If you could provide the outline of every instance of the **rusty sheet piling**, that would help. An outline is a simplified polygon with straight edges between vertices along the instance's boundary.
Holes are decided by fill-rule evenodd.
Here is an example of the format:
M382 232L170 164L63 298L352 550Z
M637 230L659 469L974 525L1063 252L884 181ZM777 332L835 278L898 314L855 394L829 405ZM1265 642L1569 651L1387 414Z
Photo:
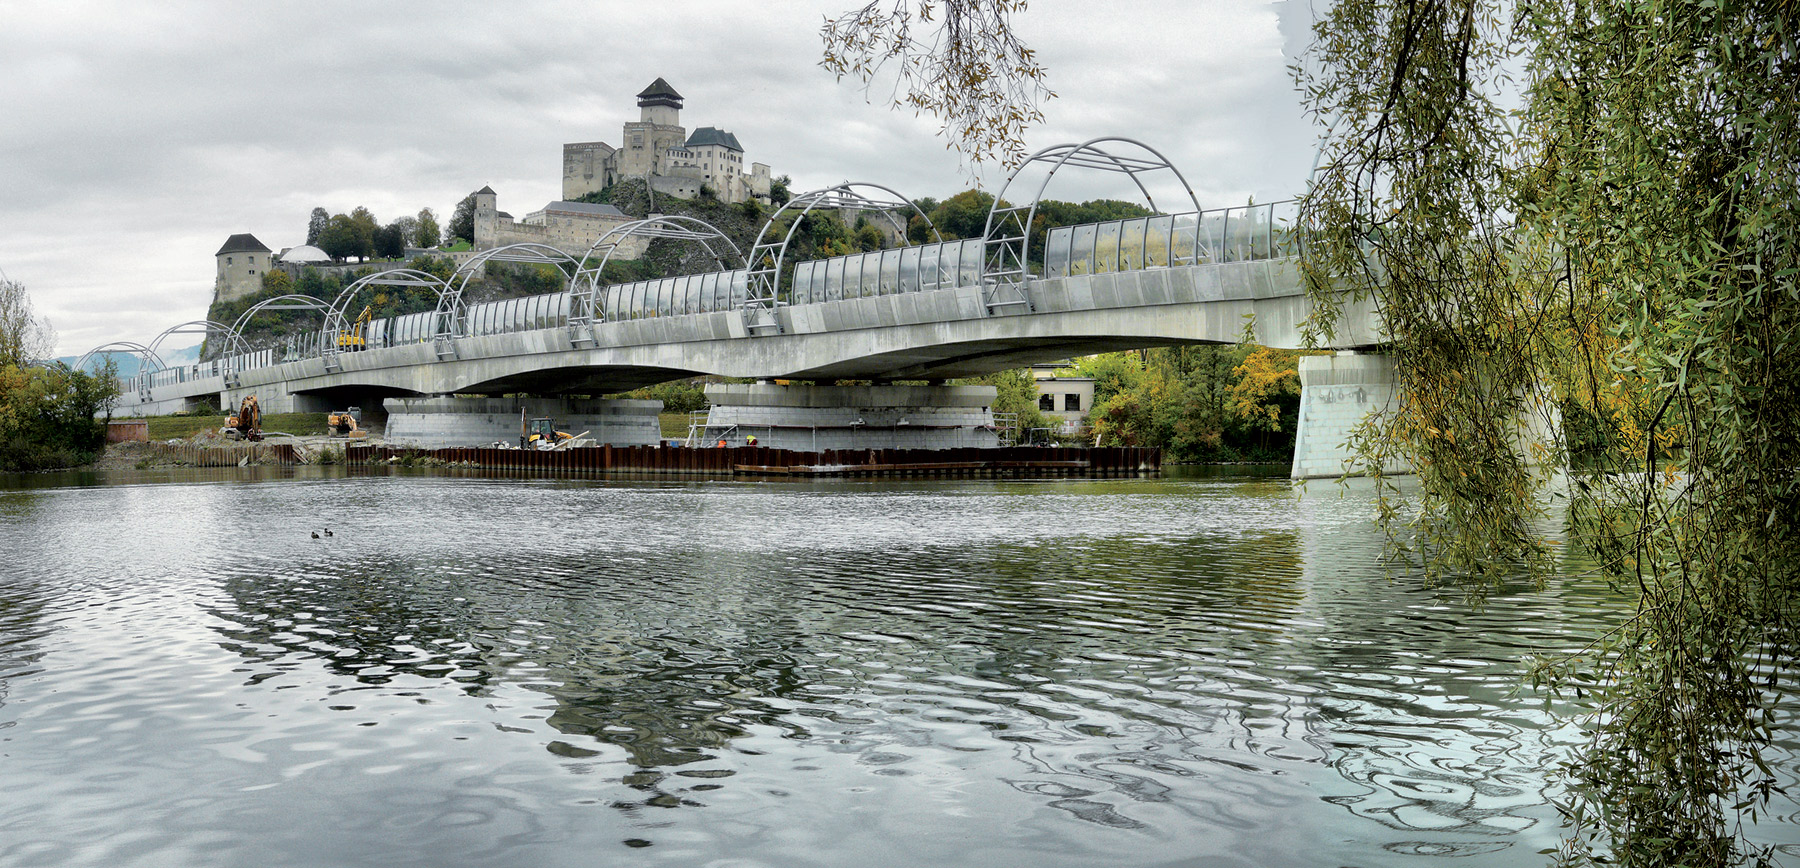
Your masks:
M672 448L652 446L613 446L560 450L535 450L482 447L420 449L380 445L347 445L346 463L368 465L441 466L578 475L601 474L785 476L828 477L1113 477L1157 474L1161 469L1160 449L1128 447L1090 448L1005 447L934 450L912 449L876 449L800 451L754 446L711 448Z

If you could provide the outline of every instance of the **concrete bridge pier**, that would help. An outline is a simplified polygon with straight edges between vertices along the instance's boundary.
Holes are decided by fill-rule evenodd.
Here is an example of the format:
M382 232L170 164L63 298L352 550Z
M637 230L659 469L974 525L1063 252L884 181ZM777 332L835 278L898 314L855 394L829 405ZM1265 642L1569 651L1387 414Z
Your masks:
M469 397L442 396L418 398L387 398L382 403L387 415L385 439L395 445L435 448L488 445L498 442L517 444L521 431L521 418L551 417L557 429L605 444L625 446L657 444L662 439L658 417L663 402L657 400Z
M762 383L747 385L709 385L705 390L711 404L703 437L708 444L721 439L738 446L754 435L757 445L796 450L911 448L915 449L994 448L1000 444L992 407L997 390L992 386L898 385L847 386L787 385Z
M1299 358L1299 373L1302 389L1296 442L1291 474L1292 479L1337 478L1343 474L1355 457L1345 444L1354 429L1372 412L1398 409L1399 395L1395 363L1388 356L1343 350L1331 356L1306 356ZM1527 467L1547 467L1548 447L1561 424L1560 412L1545 387L1525 399L1515 448L1524 456ZM1411 465L1392 461L1382 468L1385 475L1411 474Z
M1335 478L1342 475L1353 456L1345 444L1354 428L1372 413L1397 407L1398 393L1395 365L1387 356L1342 351L1330 356L1302 356L1299 360L1301 397L1291 475L1292 479ZM1396 463L1383 468L1385 474L1411 473L1410 466Z

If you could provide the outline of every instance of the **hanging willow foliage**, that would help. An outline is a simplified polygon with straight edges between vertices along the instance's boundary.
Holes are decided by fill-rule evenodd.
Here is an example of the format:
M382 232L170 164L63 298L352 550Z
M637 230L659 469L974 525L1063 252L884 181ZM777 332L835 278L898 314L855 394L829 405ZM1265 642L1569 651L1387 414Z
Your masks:
M1434 577L1464 579L1478 592L1522 565L1542 577L1547 553L1530 531L1542 503L1527 457L1562 460L1559 439L1541 456L1522 448L1522 424L1546 393L1599 421L1599 471L1574 473L1567 488L1570 540L1594 555L1608 581L1638 599L1634 617L1576 659L1542 661L1535 674L1544 687L1598 686L1586 748L1570 763L1565 864L1724 865L1771 858L1744 837L1779 785L1764 759L1800 633L1794 529L1800 505L1800 61L1796 2L1526 0L1515 7L1454 0L1340 0L1316 26L1317 44L1296 73L1312 111L1333 127L1321 172L1307 198L1308 278L1326 332L1340 291L1372 295L1392 334L1403 406L1365 426L1357 442L1366 467L1401 458L1420 470L1421 485L1409 504L1384 496L1382 514L1399 553L1418 557ZM1526 70L1525 106L1509 114L1496 107L1505 68Z

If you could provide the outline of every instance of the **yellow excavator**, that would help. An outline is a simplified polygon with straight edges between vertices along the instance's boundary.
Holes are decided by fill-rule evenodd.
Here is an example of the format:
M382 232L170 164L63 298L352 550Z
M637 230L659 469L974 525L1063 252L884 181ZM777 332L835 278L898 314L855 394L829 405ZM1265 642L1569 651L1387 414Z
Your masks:
M366 349L365 327L372 321L372 306L366 305L355 321L351 329L339 332L337 338L338 349L344 351L354 351Z
M521 427L520 446L524 449L551 449L574 438L575 435L555 429L554 420L548 417L527 419L522 412L521 417Z
M227 417L222 432L231 439L241 439L254 442L263 440L261 425L262 418L259 403L255 395L249 395L243 399L237 412Z

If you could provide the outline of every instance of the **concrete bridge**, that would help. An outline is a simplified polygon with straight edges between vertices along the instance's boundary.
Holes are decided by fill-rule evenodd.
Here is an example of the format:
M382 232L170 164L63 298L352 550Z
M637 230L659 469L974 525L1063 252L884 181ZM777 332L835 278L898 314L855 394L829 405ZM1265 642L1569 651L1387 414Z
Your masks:
M1193 210L1034 232L1036 206L1050 177L1070 166L1122 172L1150 199L1141 175L1176 171L1147 147L1118 139L1049 148L1026 163L1049 169L1028 206L1008 205L1003 187L984 236L797 263L786 259L795 230L812 210L883 214L903 233L910 202L877 185L846 184L796 197L773 216L747 257L712 227L688 218L660 218L630 223L597 242L582 259L537 244L483 251L448 280L401 268L356 280L330 305L303 297L275 299L259 308L317 307L325 323L315 337L276 351L241 352L188 368L152 368L127 381L116 413L153 416L207 403L228 407L254 393L267 413L387 406L390 440L412 436L427 445L493 441L516 431L520 409L565 418L613 443L655 442L655 408L642 402L547 402L623 391L684 377L714 375L764 381L764 386L714 389L712 432L760 432L763 444L810 448L993 445L992 388L943 386L940 381L1098 352L1183 344L1253 341L1279 348L1302 348L1301 326L1310 310L1298 266L1293 202L1208 210ZM1301 440L1294 475L1336 475L1338 444L1355 420L1392 397L1392 378L1375 356L1306 359ZM614 250L648 238L697 244L713 256L715 272L610 286L599 278ZM463 304L462 287L490 261L537 262L560 268L568 280L562 292L484 304ZM374 291L431 292L437 305L430 311L358 324L348 315ZM1368 305L1351 305L1337 330L1335 347L1356 350L1381 343L1378 320ZM774 381L873 380L869 387L777 387ZM226 346L258 311L255 307L225 332ZM886 387L895 380L931 380L932 387ZM499 396L539 395L532 408Z

